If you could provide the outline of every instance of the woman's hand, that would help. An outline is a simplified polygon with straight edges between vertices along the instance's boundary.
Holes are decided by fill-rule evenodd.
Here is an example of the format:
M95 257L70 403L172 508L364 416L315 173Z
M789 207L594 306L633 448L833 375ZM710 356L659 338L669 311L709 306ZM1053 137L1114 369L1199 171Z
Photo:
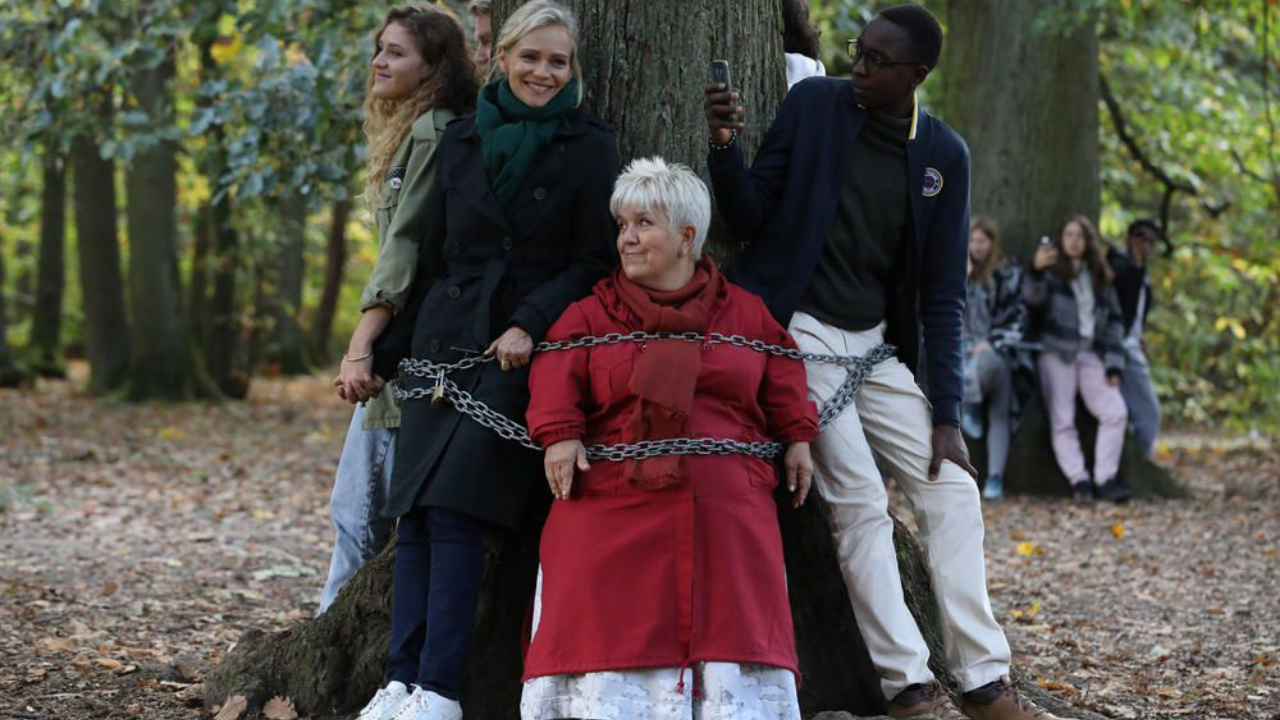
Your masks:
M353 404L366 401L372 397L376 397L381 389L383 381L372 372L372 356L356 361L347 361L344 356L338 376L334 378L333 383L337 388L339 397Z
M571 489L576 469L585 472L590 469L584 445L576 438L555 443L546 448L544 459L544 469L551 491L556 499L565 500L569 499Z
M784 458L784 463L789 491L793 493L793 508L798 508L804 503L811 487L813 466L809 442L797 442L788 446Z
M1055 264L1058 259L1058 250L1052 245L1047 245L1041 244L1036 251L1033 260L1033 267L1037 270L1043 270Z
M383 379L373 374L372 346L389 322L393 314L391 307L387 305L376 305L364 311L350 340L340 368L339 375L332 380L340 398L353 404L366 401L378 395L385 384ZM350 362L345 358L360 358Z
M487 355L496 355L504 371L518 369L528 364L533 350L533 342L529 334L521 328L512 326L488 347L485 353Z

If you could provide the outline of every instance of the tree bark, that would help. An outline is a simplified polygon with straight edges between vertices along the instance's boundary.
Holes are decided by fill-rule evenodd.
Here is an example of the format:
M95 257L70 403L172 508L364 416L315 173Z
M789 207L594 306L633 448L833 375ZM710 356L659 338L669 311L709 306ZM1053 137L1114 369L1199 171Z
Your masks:
M310 342L312 357L323 363L329 356L332 331L343 280L347 255L347 226L353 206L350 197L333 202L327 244L325 274L322 295L313 319Z
M1093 14L1067 35L1055 29L1040 30L1034 27L1043 5L1019 0L950 0L947 6L948 32L942 62L945 102L943 118L967 140L972 153L971 212L990 215L999 222L1004 250L1028 262L1041 235L1056 236L1061 224L1072 214L1083 213L1096 223L1100 210L1099 114L1099 43Z
M161 398L174 401L190 400L194 397L199 368L193 360L181 317L181 291L176 278L177 232L176 146L172 140L162 140L138 153L126 170L127 224L130 243L129 264L130 303L134 335L133 355L126 397L134 401ZM170 85L176 72L174 57L169 56L155 68L135 68L130 85L139 109L147 113L153 126L166 124L171 113Z
M102 158L98 143L92 138L82 135L75 138L72 145L72 164L75 220L81 284L86 322L86 350L91 370L89 390L99 394L120 388L128 377L131 352L131 336L126 315L119 245L114 162ZM102 89L94 92L93 102L103 127L110 127L114 113L110 90Z
M32 369L41 376L62 378L67 376L61 341L63 303L65 279L66 209L66 159L56 148L54 142L46 144L43 160L43 178L41 202L40 241L37 275L37 283L31 328L29 358Z

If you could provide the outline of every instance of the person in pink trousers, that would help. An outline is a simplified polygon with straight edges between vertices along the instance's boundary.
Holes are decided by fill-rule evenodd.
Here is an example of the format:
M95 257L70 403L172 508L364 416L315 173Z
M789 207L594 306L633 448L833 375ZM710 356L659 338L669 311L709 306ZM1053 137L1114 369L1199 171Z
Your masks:
M1023 283L1023 293L1031 318L1033 331L1044 347L1038 359L1040 382L1050 420L1054 454L1077 499L1090 500L1097 498L1119 503L1127 501L1130 492L1117 478L1128 415L1120 387L1125 361L1122 317L1110 270L1102 255L1096 229L1085 216L1074 216L1063 225L1059 240L1040 245L1034 257L1033 267ZM1081 396L1088 411L1098 419L1092 478L1087 469L1075 421L1076 395Z

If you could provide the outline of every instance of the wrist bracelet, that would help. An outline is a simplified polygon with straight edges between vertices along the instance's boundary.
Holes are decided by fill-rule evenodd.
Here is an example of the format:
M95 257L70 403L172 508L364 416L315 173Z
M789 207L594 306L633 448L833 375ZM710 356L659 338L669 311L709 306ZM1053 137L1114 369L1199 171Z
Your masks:
M738 130L732 130L730 139L725 144L718 144L709 138L708 143L711 150L718 151L724 151L729 149L737 142L738 136Z
M371 351L364 355L354 358L349 358L344 354L341 361L350 363L359 362L372 357L374 353Z

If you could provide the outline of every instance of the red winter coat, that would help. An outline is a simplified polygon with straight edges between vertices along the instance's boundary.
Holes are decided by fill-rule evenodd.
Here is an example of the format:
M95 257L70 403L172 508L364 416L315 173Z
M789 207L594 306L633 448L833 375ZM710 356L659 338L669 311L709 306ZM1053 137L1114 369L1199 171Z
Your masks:
M774 491L778 478L770 462L742 455L685 456L686 482L660 490L640 490L624 479L622 462L598 461L574 479L571 500L554 502L541 537L541 608L526 657L525 677L651 667L674 667L702 661L757 663L798 671ZM816 407L807 399L803 363L724 344L705 345L691 417L692 436L789 442L810 441L818 434ZM645 347L631 342L538 354L530 374L531 400L527 415L533 438L544 446L574 437L588 444L615 444L638 400L628 387L634 358ZM547 334L548 341L639 330L639 319L620 302L611 277L595 285L594 295L571 306ZM727 282L709 312L709 332L740 335L790 347L796 346L757 297Z

